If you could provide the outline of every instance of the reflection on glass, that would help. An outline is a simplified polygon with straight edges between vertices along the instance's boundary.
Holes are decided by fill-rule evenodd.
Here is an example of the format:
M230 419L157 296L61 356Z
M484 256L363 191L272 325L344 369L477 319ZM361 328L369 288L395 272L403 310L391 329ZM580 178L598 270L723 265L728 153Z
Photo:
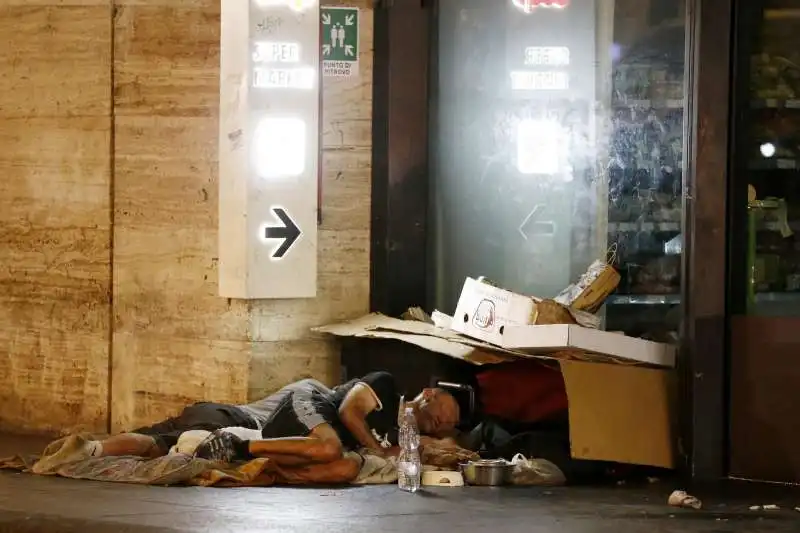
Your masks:
M534 0L439 0L433 84L431 127L432 306L447 312L455 308L464 277L484 276L515 292L552 298L583 273L594 260L608 257L613 246L622 282L606 307L606 328L664 340L676 339L680 305L681 209L685 43L683 0L586 0L582 2Z
M748 164L747 177L749 188L748 208L746 289L748 313L775 316L800 316L800 239L795 232L800 228L800 104L800 50L796 46L796 36L800 30L800 13L796 2L771 0L752 4L751 28L745 36L751 51L749 79L750 86L749 111L744 128L736 128L746 136Z

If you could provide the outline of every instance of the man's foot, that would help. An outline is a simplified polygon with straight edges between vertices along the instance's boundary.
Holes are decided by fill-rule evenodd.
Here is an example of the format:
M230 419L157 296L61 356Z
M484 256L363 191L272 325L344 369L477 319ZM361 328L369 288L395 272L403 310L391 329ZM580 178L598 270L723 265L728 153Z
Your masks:
M246 448L247 450L247 442L232 434L224 431L216 431L210 435L196 447L194 456L200 458L218 462L229 463L239 460L247 459Z
M32 467L32 472L38 474L51 474L56 473L61 466L69 463L73 463L89 459L94 455L97 450L98 443L87 439L79 435L70 435L49 445L41 457Z

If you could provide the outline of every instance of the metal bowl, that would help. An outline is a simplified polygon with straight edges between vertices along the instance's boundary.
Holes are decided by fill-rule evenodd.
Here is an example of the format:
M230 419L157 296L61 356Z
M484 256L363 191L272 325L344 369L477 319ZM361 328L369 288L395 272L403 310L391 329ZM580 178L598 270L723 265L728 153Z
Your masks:
M460 465L461 471L465 480L469 485L484 486L500 486L509 483L513 469L513 465L502 459L495 460L485 460L471 461Z

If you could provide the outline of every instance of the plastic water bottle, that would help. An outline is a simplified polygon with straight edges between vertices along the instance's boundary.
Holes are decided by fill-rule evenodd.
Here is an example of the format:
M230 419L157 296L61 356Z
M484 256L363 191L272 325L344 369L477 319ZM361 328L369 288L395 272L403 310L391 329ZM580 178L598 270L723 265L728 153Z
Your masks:
M405 409L400 425L398 438L401 451L398 461L398 485L401 490L413 493L418 491L421 486L422 465L419 450L420 438L415 417L413 413L413 409L409 407Z

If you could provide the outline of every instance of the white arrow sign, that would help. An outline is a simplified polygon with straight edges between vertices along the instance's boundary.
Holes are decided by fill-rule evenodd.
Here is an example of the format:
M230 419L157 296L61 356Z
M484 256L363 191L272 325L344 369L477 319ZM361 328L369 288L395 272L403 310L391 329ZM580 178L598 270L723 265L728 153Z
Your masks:
M355 19L355 15L347 15L345 18L345 25L349 26L350 25L354 25Z
M323 47L323 55L326 56L330 55L331 53L331 45L327 44L324 44Z
M323 25L330 25L331 23L331 19L330 14L324 13L322 15L322 19Z
M345 48L345 55L353 56L355 55L354 53L353 46L349 45L346 45Z

